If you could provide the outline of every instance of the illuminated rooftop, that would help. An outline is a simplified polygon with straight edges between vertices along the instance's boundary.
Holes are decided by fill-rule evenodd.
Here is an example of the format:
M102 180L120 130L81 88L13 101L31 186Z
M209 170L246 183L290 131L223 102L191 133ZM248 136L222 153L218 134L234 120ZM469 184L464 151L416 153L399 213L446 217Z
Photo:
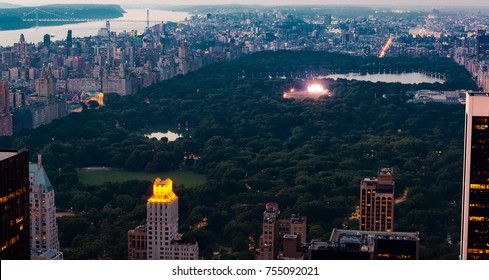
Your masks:
M153 184L153 194L148 200L149 203L170 203L176 199L177 197L172 188L172 180L168 178L164 181L163 182L160 178L156 178Z

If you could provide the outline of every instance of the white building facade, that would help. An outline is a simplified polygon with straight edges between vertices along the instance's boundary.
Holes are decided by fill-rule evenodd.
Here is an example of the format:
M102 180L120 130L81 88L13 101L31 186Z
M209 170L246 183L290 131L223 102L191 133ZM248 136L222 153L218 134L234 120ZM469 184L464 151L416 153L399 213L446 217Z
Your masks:
M172 182L169 178L163 181L158 177L153 184L153 196L148 199L147 206L147 258L150 260L169 259L174 260L191 260L198 259L199 255L198 243L185 244L180 241L178 231L178 198L172 190Z
M29 177L30 183L29 192L30 214L30 239L31 249L49 249L59 251L60 247L58 237L58 226L56 222L56 211L54 190L42 165L42 159L41 155L38 155L38 163L29 163Z

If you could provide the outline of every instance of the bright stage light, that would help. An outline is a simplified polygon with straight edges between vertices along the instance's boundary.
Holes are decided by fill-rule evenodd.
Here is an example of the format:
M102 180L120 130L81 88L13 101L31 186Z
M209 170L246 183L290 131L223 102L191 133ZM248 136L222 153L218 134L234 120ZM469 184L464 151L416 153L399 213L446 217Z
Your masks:
M313 85L309 85L307 89L309 93L320 93L324 92L324 88L321 85L317 84L311 84Z

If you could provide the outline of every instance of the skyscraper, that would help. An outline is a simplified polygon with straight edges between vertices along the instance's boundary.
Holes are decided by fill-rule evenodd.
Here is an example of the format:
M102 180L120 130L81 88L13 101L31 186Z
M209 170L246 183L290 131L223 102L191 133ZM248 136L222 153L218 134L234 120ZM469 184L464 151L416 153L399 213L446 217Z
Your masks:
M0 80L0 136L5 136L12 135L13 130L12 123L12 114L10 113L9 94L9 85L8 81L6 81Z
M11 259L30 259L29 230L29 197L28 150L22 150L18 151L4 150L0 152L0 209L1 213L0 218L1 222L0 233L1 231L0 240L1 248L0 255L0 259L4 260Z
M393 231L394 225L394 192L393 169L391 168L380 168L377 178L366 178L360 182L360 230L371 231Z
M465 131L464 174L462 194L462 223L461 242L460 246L461 250L461 259L489 259L489 93L468 93L466 100Z
M178 232L178 220L179 216L178 209L178 198L173 191L172 182L169 178L163 181L158 177L153 184L153 195L148 199L147 206L147 224L146 228L147 236L147 258L151 260L165 259L186 260L198 259L199 255L198 243L187 244L180 242L180 238Z
M73 43L72 30L68 30L67 33L66 46L67 48L71 48L73 45Z
M0 80L0 115L1 113L5 113L8 111L9 107L8 101L9 89L9 83L8 81Z
M49 48L51 44L51 39L49 38L51 38L50 34L45 34L43 38L43 43L46 48Z
M341 35L341 42L342 46L346 47L347 46L350 44L351 37L351 33L349 32L343 32Z
M489 57L489 35L486 34L486 30L478 30L476 38L476 49L477 55L481 58L485 57Z
M30 190L29 188L30 215L31 219L30 228L31 249L50 249L59 252L58 227L56 220L56 211L54 190L52 184L51 184L42 164L42 157L39 153L38 158L38 162L29 164L29 170Z
M25 40L25 36L22 34L21 34L19 39L17 51L20 59L21 64L24 65L26 64L27 56L28 56L27 43Z

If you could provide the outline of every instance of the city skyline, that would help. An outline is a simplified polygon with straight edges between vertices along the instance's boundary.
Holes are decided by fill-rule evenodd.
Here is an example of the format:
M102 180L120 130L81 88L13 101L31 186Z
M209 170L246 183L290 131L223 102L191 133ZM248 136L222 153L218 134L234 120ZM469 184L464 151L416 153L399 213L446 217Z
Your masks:
M258 1L258 0L247 1L241 0L212 0L206 1L205 5L228 5L232 4L249 5L279 6L288 5L331 5L338 6L345 5L368 6L421 6L432 7L441 6L445 7L452 6L489 6L489 3L485 0L470 0L466 1L458 0L449 0L445 1L441 0L435 0L427 2L420 0L399 0L395 1L375 0L369 0L365 1L361 0L347 0L340 3L332 0L308 0L299 2L295 0L286 0L278 2L271 0ZM20 5L34 5L57 4L100 4L100 1L92 0L80 1L82 0L65 0L61 2L56 0L46 0L42 1L24 0L10 1L3 1L3 2ZM193 5L203 5L202 1L194 0L184 0L177 3L167 1L163 2L152 0L142 0L136 5L151 5L170 6ZM102 4L114 4L135 6L134 2L129 0L107 0Z

